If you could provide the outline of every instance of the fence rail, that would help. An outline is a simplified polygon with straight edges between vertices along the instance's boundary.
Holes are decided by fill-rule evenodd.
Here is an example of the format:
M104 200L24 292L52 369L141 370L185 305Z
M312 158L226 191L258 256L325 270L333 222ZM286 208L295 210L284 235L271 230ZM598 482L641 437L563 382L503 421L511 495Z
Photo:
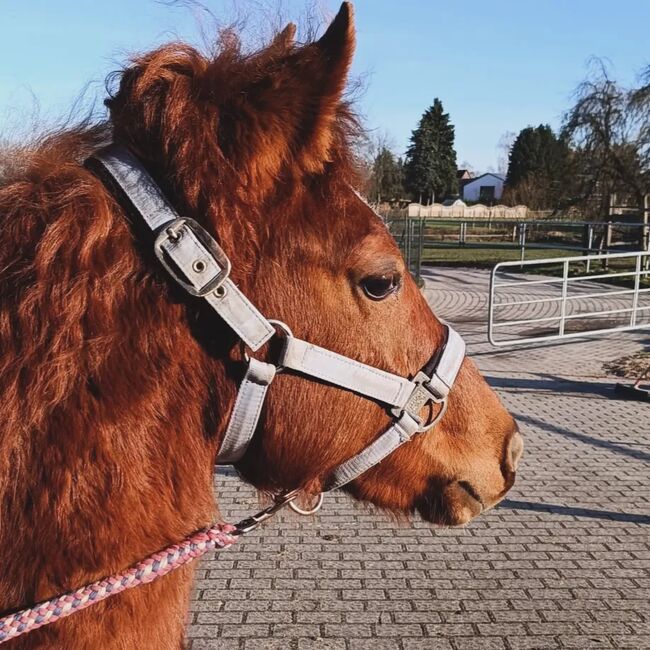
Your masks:
M578 337L645 328L650 328L650 271L648 267L650 251L599 254L586 256L568 257L497 263L491 273L488 314L488 340L494 347ZM611 271L594 275L589 273L586 266L591 262L606 262ZM527 269L535 271L545 270L545 276L520 275Z
M419 278L422 262L436 261L436 250L449 249L484 249L497 251L518 251L520 262L525 261L527 252L538 250L558 250L581 253L587 256L598 253L641 250L650 251L650 227L647 223L618 221L598 222L585 222L536 220L528 221L470 219L439 219L423 217L413 217L388 220L387 225L399 244L413 274ZM600 258L605 269L609 263L607 258ZM587 260L587 270L590 270L591 260Z

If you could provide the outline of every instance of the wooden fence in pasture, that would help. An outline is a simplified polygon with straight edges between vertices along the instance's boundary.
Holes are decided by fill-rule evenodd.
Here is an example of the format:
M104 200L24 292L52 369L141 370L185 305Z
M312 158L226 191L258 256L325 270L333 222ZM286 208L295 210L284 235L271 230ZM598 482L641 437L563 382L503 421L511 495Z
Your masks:
M511 206L500 205L490 206L480 204L468 205L459 200L448 205L435 203L428 205L422 205L418 203L410 203L402 212L402 217L421 218L437 218L446 219L457 218L470 220L474 219L491 220L524 220L528 218L528 209L525 205Z

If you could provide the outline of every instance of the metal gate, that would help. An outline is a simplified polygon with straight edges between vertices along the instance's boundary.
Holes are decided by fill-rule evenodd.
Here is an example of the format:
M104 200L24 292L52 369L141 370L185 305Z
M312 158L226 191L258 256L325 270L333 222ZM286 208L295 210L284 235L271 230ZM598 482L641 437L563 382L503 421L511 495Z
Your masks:
M423 250L424 236L426 220L423 218L408 218L404 219L391 219L386 222L387 227L395 239L403 255L407 267L418 283L421 281L421 273Z
M492 270L489 295L488 340L493 346L502 346L602 334L620 331L650 328L650 251L614 253L498 263Z

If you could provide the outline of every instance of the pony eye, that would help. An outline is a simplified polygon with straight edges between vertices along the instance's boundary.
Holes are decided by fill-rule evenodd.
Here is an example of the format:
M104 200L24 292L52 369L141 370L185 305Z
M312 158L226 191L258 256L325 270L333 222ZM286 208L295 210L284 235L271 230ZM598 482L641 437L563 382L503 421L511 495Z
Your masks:
M396 273L387 273L385 274L368 276L363 279L360 284L366 296L374 300L381 300L393 293L400 287L400 276Z

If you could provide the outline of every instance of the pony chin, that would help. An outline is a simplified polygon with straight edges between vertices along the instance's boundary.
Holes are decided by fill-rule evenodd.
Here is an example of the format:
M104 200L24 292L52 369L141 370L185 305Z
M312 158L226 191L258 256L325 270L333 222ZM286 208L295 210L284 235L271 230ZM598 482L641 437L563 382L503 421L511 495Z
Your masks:
M453 481L443 487L427 491L416 503L416 509L425 520L431 523L446 526L458 526L467 524L475 517L482 513L484 509L483 502L472 487L466 481Z

